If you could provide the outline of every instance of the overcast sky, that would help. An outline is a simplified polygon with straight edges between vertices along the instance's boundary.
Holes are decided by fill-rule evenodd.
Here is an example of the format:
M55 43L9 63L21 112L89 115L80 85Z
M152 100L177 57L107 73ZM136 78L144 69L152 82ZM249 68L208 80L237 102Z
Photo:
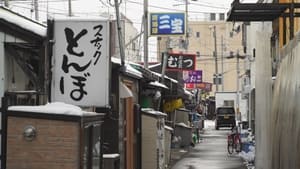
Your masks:
M188 11L189 20L204 20L209 13L225 13L225 17L229 9L231 4L233 0L188 0L188 4L189 12ZM115 13L113 5L114 0L111 0L112 4L110 4L110 0L72 0L72 13L76 16L81 16L92 17L99 16L100 13L108 13L114 15ZM39 4L39 18L41 21L45 21L47 17L47 11L50 16L59 17L68 15L68 0L38 0ZM128 17L134 24L139 32L141 28L142 17L144 8L143 5L143 0L122 0L122 3L120 5L120 11ZM148 0L148 12L185 12L185 0ZM35 17L33 10L33 6L32 2L35 0L15 0L10 2L10 8L23 14L34 19ZM155 44L151 44L154 42L151 37L150 40L149 47L152 48L150 51L155 50ZM258 0L240 0L241 2L256 1ZM154 51L151 55L156 55Z
M188 0L189 2L188 9L189 7L189 19L204 19L204 14L211 13L227 13L233 0ZM99 13L107 12L108 13L114 14L114 7L110 6L110 0L72 0L72 11L75 16L99 16ZM39 4L39 17L41 20L45 20L47 11L52 16L64 16L68 14L68 0L38 0ZM149 8L149 12L185 12L185 0L148 0ZM128 18L132 20L136 27L141 23L143 12L143 0L122 0L121 6L121 12L125 14ZM32 0L20 0L10 2L10 7L11 9L20 11L28 16L34 17L34 13L29 11L33 10ZM113 4L114 1L115 0L111 0Z

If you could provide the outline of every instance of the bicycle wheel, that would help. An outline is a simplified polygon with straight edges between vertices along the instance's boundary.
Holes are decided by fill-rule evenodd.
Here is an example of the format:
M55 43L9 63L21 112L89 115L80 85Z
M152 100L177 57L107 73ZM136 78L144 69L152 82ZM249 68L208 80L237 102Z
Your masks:
M227 149L228 153L231 154L232 154L234 150L233 141L231 138L228 138Z

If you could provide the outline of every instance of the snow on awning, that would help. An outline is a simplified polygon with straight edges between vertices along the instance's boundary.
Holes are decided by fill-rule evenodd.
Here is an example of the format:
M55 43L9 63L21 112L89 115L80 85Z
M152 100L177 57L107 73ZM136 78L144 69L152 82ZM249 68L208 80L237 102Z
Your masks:
M174 79L169 77L166 75L165 74L164 78L168 79L174 83L178 83L178 81ZM162 74L152 71L150 72L160 77L162 76Z
M144 78L143 77L142 73L134 68L130 65L129 64L124 66L126 66L126 72L129 73L130 73L140 78Z
M173 128L166 125L163 127L167 130L172 131L175 130Z
M185 89L184 88L184 93L190 96L194 96L191 92Z
M71 115L77 116L90 115L94 115L98 113L93 112L89 112L83 111L80 107L73 105L68 104L60 102L54 102L52 103L47 103L46 105L36 106L12 106L8 107L8 110L11 111L29 112L42 113L52 114Z
M45 37L47 36L47 28L46 26L42 24L25 17L6 8L2 6L0 8L0 19L10 23L12 23L20 27L36 34L40 36Z
M166 116L168 115L159 111L154 110L151 108L142 108L141 111L145 113L150 115L161 116Z
M155 82L149 82L149 85L156 87L164 88L165 89L169 89L167 86L157 81L153 81Z
M131 74L138 77L139 78L143 78L143 74L139 71L132 67L130 64L126 63L125 64L125 72L129 74ZM113 62L113 63L121 65L121 59L115 57L111 57L111 62Z

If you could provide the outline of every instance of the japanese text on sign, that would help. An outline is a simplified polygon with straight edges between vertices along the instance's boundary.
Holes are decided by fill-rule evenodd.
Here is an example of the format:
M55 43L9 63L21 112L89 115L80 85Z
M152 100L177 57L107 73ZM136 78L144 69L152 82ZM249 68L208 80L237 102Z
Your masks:
M194 71L184 71L183 74L183 79L185 83L201 83L202 81L202 70L198 70Z
M188 54L177 54L171 53L173 54L168 54L167 63L166 69L169 70L175 70L179 71L188 70L195 70L195 59L196 55Z
M96 106L106 106L108 103L108 84L102 82L107 81L108 75L108 66L109 59L107 55L107 38L108 40L107 33L108 29L107 26L107 22L83 21L87 23L82 24L80 21L60 21L55 24L55 34L56 42L54 46L55 60L54 84L52 86L52 100L57 101L62 101L76 105L89 106L93 105ZM96 101L102 99L99 97L106 97L101 101Z
M151 13L150 16L150 29L151 35L181 35L185 34L185 14L183 13Z

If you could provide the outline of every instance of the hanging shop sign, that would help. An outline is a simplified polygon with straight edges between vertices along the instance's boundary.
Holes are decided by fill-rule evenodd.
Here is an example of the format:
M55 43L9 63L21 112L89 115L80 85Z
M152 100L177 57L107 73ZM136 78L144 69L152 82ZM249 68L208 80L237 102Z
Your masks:
M192 54L188 54L174 53L169 53L167 57L167 59L166 70L183 71L194 71L196 66L196 55Z
M185 83L185 88L188 89L196 89L194 88L200 89L204 91L211 92L212 90L212 83L204 82L200 82L202 83Z
M196 84L196 88L202 89L202 90L210 92L211 90L212 92L212 83L205 82L201 82L203 83Z
M161 35L184 35L186 31L185 17L185 13L150 13L150 36Z
M183 77L184 83L201 83L202 81L202 70L196 70L194 71L183 71Z
M109 103L109 65L110 61L109 56L109 21L93 20L64 19L66 20L54 20L54 36L53 57L52 61L53 65L52 71L53 75L51 87L51 97L52 101L58 101L80 106L101 106L106 107Z

